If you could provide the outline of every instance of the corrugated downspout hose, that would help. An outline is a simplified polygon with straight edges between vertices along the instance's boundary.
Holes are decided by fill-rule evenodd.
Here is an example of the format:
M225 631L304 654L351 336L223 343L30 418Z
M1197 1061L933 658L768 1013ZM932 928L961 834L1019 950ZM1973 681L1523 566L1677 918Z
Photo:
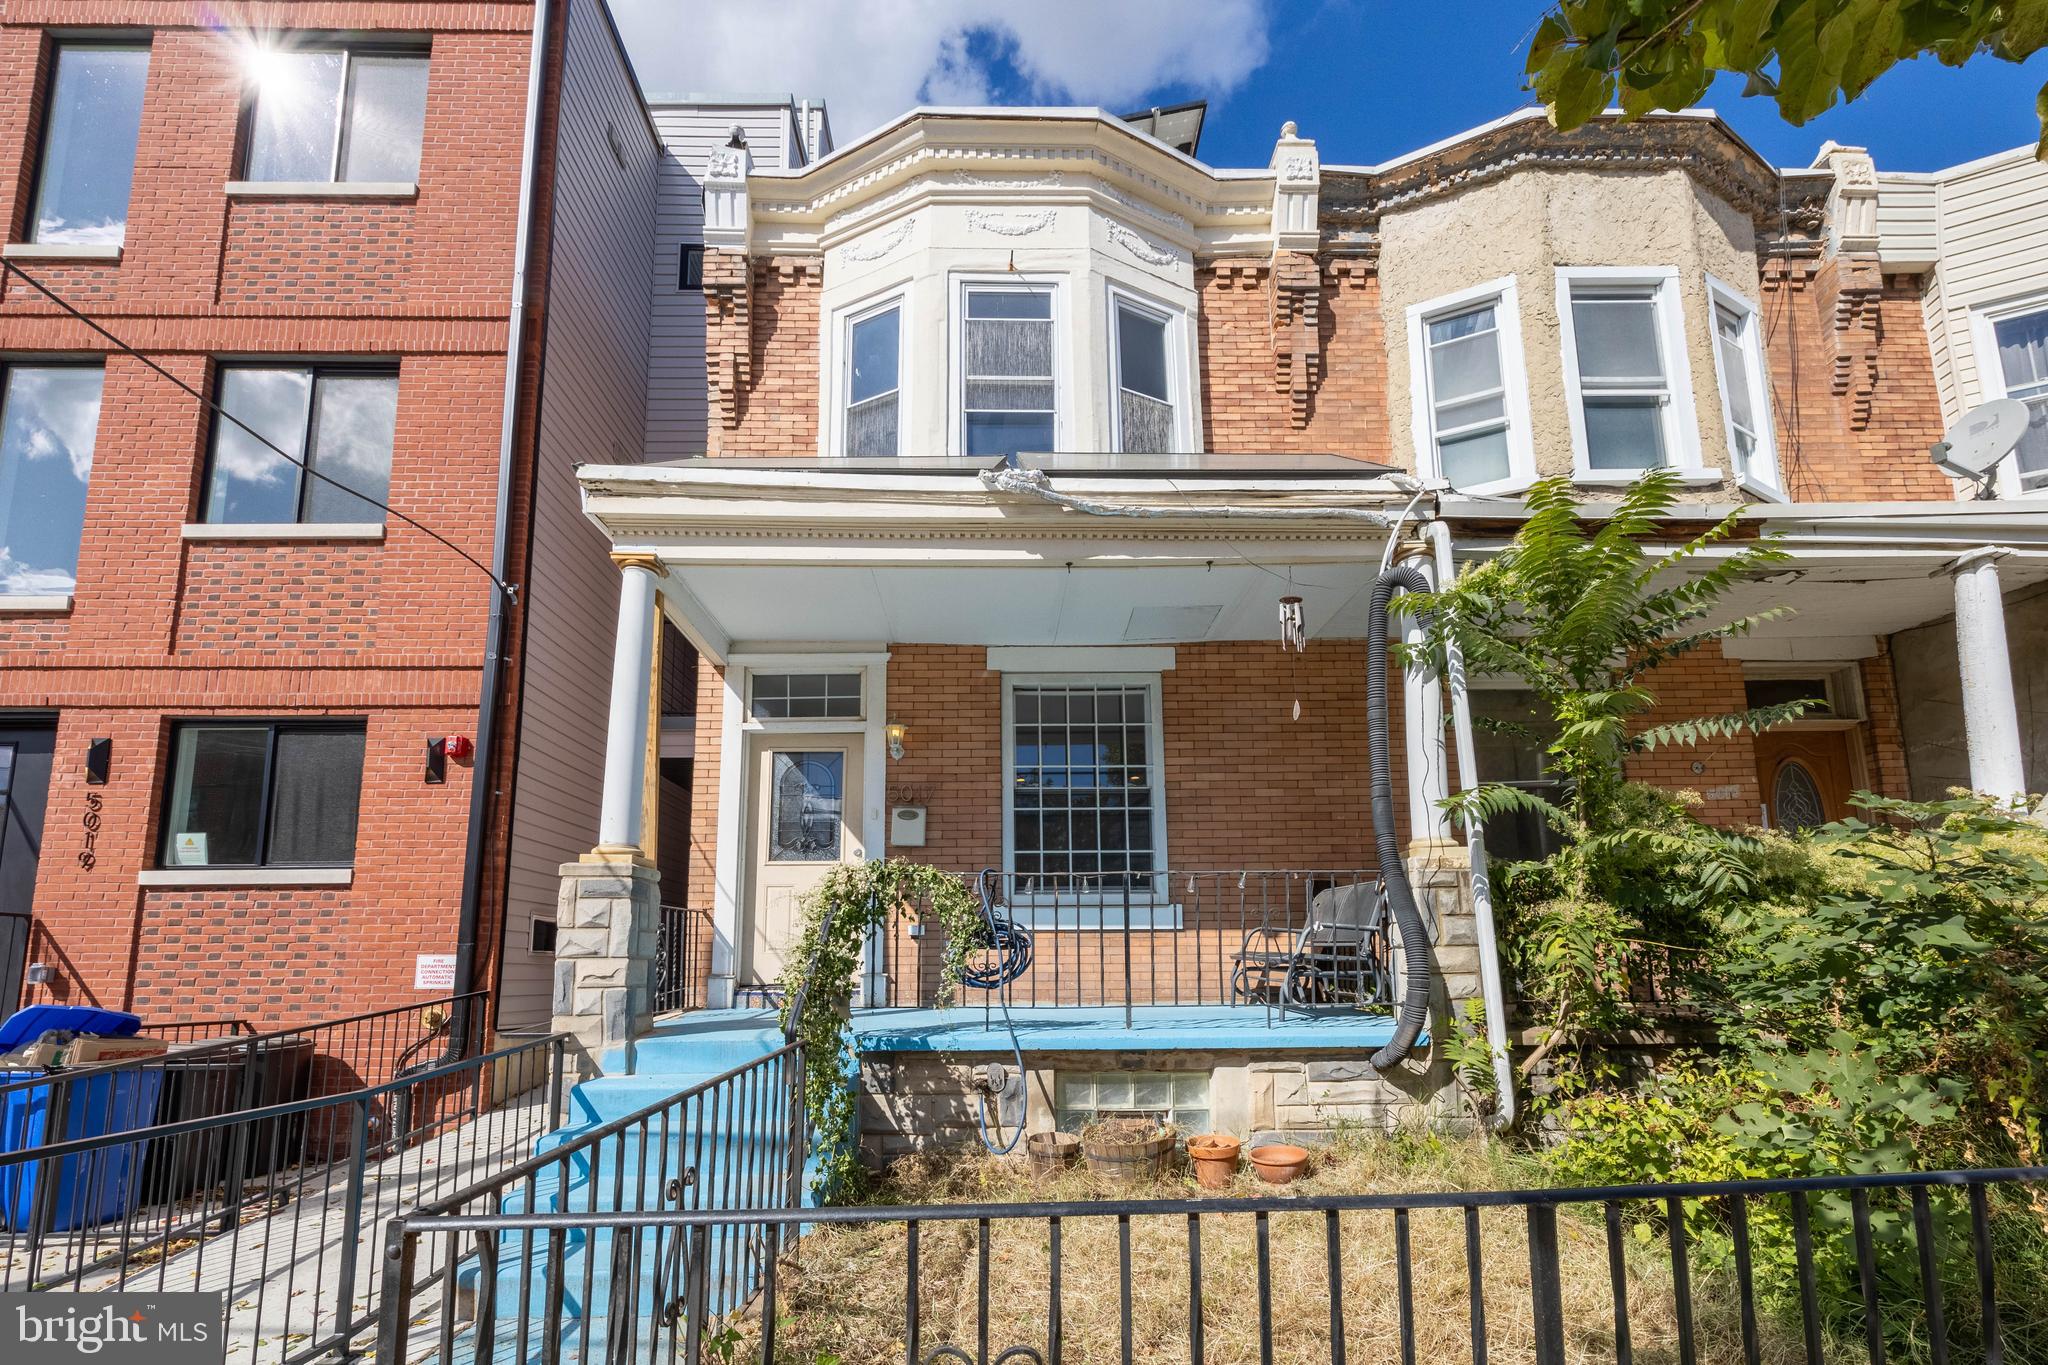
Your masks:
M1427 935L1403 861L1396 828L1392 788L1388 709L1388 608L1395 591L1428 592L1430 581L1410 564L1394 564L1375 578L1369 601L1367 699L1371 811L1380 870L1404 950L1405 984L1394 1036L1368 1060L1382 1072L1403 1061L1426 1024L1432 980Z

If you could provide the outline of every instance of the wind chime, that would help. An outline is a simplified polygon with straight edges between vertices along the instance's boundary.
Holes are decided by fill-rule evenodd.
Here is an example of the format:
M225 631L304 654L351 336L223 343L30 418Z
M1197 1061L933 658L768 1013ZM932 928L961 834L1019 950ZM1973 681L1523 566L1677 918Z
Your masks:
M1294 683L1294 699L1292 705L1292 720L1299 721L1302 712L1300 655L1305 652L1307 640L1305 630L1302 598L1296 594L1279 598L1278 611L1283 653L1291 653L1290 666Z

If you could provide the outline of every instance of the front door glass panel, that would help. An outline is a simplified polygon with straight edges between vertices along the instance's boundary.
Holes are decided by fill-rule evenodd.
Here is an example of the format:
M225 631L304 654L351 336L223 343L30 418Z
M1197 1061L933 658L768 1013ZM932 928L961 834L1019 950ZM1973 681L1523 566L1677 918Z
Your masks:
M770 862L836 862L841 858L842 822L845 753L835 751L779 751L772 755L768 857Z

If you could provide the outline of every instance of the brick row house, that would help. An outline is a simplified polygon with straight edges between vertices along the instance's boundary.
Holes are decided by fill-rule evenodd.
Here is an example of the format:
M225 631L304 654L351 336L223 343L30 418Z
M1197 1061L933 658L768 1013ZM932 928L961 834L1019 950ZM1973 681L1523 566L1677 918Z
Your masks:
M494 1023L546 1023L557 866L593 843L604 719L583 700L606 686L614 576L603 537L578 515L574 463L641 457L651 313L644 277L614 265L644 255L661 147L606 10L595 0L211 4L10 0L0 8L0 208L9 270L0 298L0 810L0 997L130 1008L153 1022L234 1018L271 1028L481 989L494 991Z
M1251 1131L1455 1102L1428 1034L1390 1061L1393 1015L1293 1018L1261 954L1385 864L1371 817L1365 684L1371 587L1389 561L1434 576L1506 542L1538 477L1567 475L1595 507L1650 466L1674 468L1685 493L1668 531L1684 538L1733 508L1781 538L1789 563L1737 593L1736 609L1789 604L1797 614L1667 668L1653 683L1673 718L1810 696L1812 717L1756 737L1654 755L1636 776L1696 793L1714 821L1795 829L1847 814L1852 791L1924 791L1909 762L1917 743L1967 750L1967 782L2009 796L2022 789L2009 683L1907 735L1897 651L1948 675L2010 671L1990 647L1958 652L1952 612L1971 600L1977 633L2048 576L2048 516L2018 485L2001 501L1966 501L1928 452L1959 413L1929 349L1934 260L1908 260L1868 153L1829 144L1808 168L1773 168L1706 112L1557 133L1529 112L1378 166L1341 166L1289 124L1264 167L1218 168L1096 109L919 109L807 165L790 165L735 123L721 145L692 147L694 237L657 246L658 291L701 306L704 423L645 462L583 467L585 505L623 568L600 846L565 877L556 1015L606 1068L646 1069L656 1024L636 941L666 880L645 827L652 621L681 632L699 656L687 903L710 921L709 1003L736 1011L772 1000L803 892L837 861L893 856L994 875L991 900L1034 936L1035 961L1008 996L1034 1012L1024 1047L1033 1127L1135 1105ZM1545 782L1539 747L1468 728L1474 718L1543 720L1505 679L1476 678L1459 694L1417 670L1390 688L1396 849L1424 895L1426 944L1393 929L1379 1006L1401 1002L1410 958L1428 959L1434 1013L1501 991L1477 859L1540 853L1546 832L1503 820L1468 849L1436 803L1474 777ZM972 1137L976 1108L964 1063L1011 1047L983 1010L932 1013L935 933L899 923L874 936L860 984L865 1125L877 1151Z

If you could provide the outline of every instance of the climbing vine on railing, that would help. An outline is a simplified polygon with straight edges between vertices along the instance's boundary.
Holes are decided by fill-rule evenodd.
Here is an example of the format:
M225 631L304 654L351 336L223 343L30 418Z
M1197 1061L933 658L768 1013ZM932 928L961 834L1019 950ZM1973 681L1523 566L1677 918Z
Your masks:
M800 900L801 922L797 940L785 957L783 1024L785 1035L804 1044L804 1099L821 1163L812 1188L823 1202L832 1202L855 1189L861 1172L851 1138L856 1099L850 1079L855 1062L848 1016L868 934L886 926L893 910L902 906L926 925L937 924L944 936L945 949L938 991L939 1005L950 1004L970 956L986 944L986 926L976 895L960 877L942 869L900 860L839 865Z

